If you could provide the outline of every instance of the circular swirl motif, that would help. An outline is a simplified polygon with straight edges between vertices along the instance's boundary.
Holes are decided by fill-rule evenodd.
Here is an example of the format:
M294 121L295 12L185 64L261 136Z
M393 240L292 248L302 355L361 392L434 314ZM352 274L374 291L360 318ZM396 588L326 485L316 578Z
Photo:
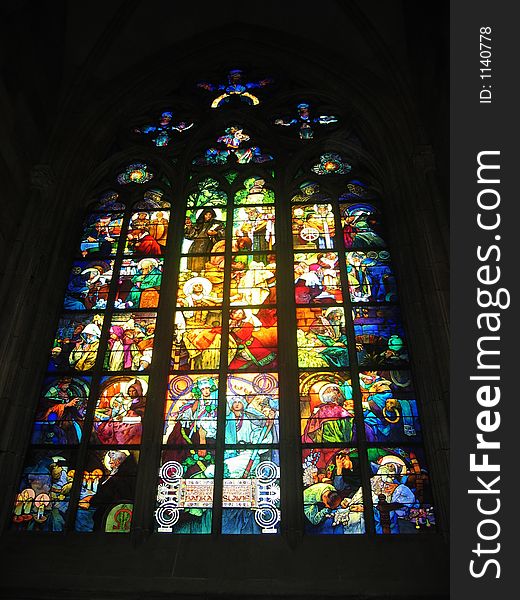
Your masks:
M183 473L183 469L181 464L175 461L168 461L161 466L159 474L162 480L167 483L174 483L181 478Z
M278 390L278 382L277 378L273 375L269 373L263 373L258 375L254 378L253 383L256 393L270 394Z
M254 514L255 522L262 528L271 528L275 526L279 521L279 513L277 509L272 505L266 502L260 503L258 508Z
M169 387L170 392L173 397L177 398L188 393L191 389L193 385L192 379L188 376L176 376L170 380Z
M257 479L263 484L267 484L271 483L275 481L278 475L278 467L274 462L270 461L264 461L259 463L255 470L255 474Z
M169 502L163 504L156 509L155 514L156 520L159 525L163 527L171 527L176 524L180 517L180 513L173 503L167 503Z

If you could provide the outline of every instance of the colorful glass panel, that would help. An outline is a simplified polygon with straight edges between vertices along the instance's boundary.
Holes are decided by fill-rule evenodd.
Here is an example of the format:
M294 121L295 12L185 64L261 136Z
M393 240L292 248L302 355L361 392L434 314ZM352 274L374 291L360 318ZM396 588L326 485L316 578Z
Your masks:
M94 213L89 215L85 221L80 246L81 256L85 258L104 257L108 257L116 253L122 225L122 213L116 213L109 214L105 213Z
M80 532L101 531L126 533L130 532L139 455L139 451L115 448L107 450L89 450L82 480L79 500L76 515L75 530Z
M74 473L75 454L67 450L61 450L57 452L53 450L33 450L28 453L22 473L12 515L12 525L16 530L58 532L64 531Z
M225 251L225 242L226 210L218 208L207 207L199 210L188 210L186 214L184 230L184 238L182 246L182 250L183 254L194 255L206 255L212 253L221 253ZM190 271L199 273L204 267L205 261L202 257L196 256L190 256L186 266Z
M353 179L346 184L346 191L340 195L339 200L341 202L345 201L350 202L357 202L369 200L373 200L375 196L368 188L366 184L359 180Z
M367 435L367 439L380 442L393 443L405 443L413 441L421 441L421 428L415 396L412 388L410 371L378 371L360 372L359 378L365 426L370 429L371 435Z
M397 300L397 287L394 275L390 265L390 256L387 250L379 251L359 252L346 252L347 274L351 302L393 302Z
M180 262L180 268L178 284L177 301L177 306L190 307L194 308L199 307L210 307L222 304L223 287L225 263L225 256L213 254L204 256L182 256ZM191 269L196 266L196 270Z
M114 260L98 260L92 261L75 261L72 267L70 277L68 282L63 306L65 310L100 310L105 309L110 289L110 284L113 274Z
M360 534L365 533L364 505L359 463L359 454L356 448L307 448L303 450L302 457L303 479L303 506L305 518L305 533L312 535L333 534Z
M226 82L215 84L204 82L197 83L198 87L211 92L217 92L218 94L213 100L211 104L211 108L218 108L229 103L232 98L237 98L249 105L255 105L259 104L260 100L251 90L262 88L272 82L272 79L267 78L254 82L247 82L243 80L243 71L240 69L233 69L228 72Z
M232 184L235 180L238 175L238 172L236 171L227 171L224 175L229 184Z
M312 205L297 206L292 208L292 225L293 245L294 249L309 249L328 250L336 247L336 243L335 238L336 234L334 217L331 204L316 204Z
M208 148L203 155L194 159L192 163L198 166L212 166L224 164L233 156L236 163L240 164L255 163L262 163L274 160L271 155L263 153L260 147L256 146L244 145L243 144L250 141L250 135L246 133L243 129L236 125L226 128L223 136L217 137L217 147Z
M311 117L310 104L306 102L302 102L297 105L297 115L294 117L289 117L279 118L274 121L274 125L289 127L298 126L299 138L303 140L313 139L314 135L313 125L329 125L337 122L338 120L334 115L322 115L315 117Z
M408 362L408 356L404 330L400 317L399 309L395 306L355 306L353 310L354 324L354 329L359 365L387 365L400 366Z
M266 183L264 178L259 176L254 176L244 180L244 187L236 192L234 201L236 205L253 204L274 204L274 192L264 186Z
M304 181L299 186L300 191L291 198L291 203L307 203L311 202L314 203L331 202L331 198L330 194L321 192L320 189L320 184L313 181Z
M222 311L198 309L196 310L178 310L175 315L174 334L171 356L171 369L176 370L204 370L219 369L222 341Z
M255 315L250 309L235 308L230 310L229 317L229 370L254 371L261 369L273 369L277 367L278 344L277 333L277 319L275 309L265 314L259 312Z
M274 373L253 374L245 373L228 375L227 384L227 404L225 442L227 445L242 444L270 444L279 442L279 430L278 415L279 409L278 386L278 375Z
M148 369L152 361L156 317L156 313L128 313L124 312L113 316L110 326L108 345L105 355L104 368L111 371L142 371Z
M94 423L91 441L98 444L111 445L129 445L141 443L142 427L142 420L146 406L146 394L148 387L148 377L119 376L119 377L103 377L94 414Z
M91 377L77 377L63 376L61 377L47 377L44 382L42 393L37 409L31 440L31 444L62 445L77 445L81 442L83 426L90 389Z
M163 192L159 189L151 189L146 191L143 195L143 199L138 201L133 205L133 209L152 210L169 209L171 206L170 202L163 198Z
M254 255L233 255L231 268L230 301L232 305L247 305L254 306L276 304L276 269L275 256L272 254L267 257L269 263L259 262L263 256L252 254ZM254 309L250 312L254 314L258 314L258 309Z
M169 110L163 112L156 124L145 125L134 129L134 132L149 137L156 147L164 147L168 145L172 138L174 132L181 133L191 128L194 124L193 122L189 123L180 120L176 125L173 121L173 112Z
M379 209L372 205L367 203L358 202L356 203L340 204L340 210L342 225L343 240L346 249L383 248L387 246L382 236L381 218Z
M139 308L156 308L159 301L163 267L163 259L150 257L140 259L124 258L121 265L119 272L118 286L114 305L116 309Z
M269 252L273 251L275 247L275 208L264 206L256 206L240 208L234 210L233 224L233 238L232 243L233 251L240 252L250 251ZM264 254L262 262L267 263L267 254Z
M213 451L199 448L183 453L176 449L164 449L162 457L157 494L157 508L155 512L157 531L161 533L194 534L211 534L214 479L214 467L215 459Z
M431 531L435 529L435 517L429 480L428 470L424 458L424 454L421 448L381 448L369 447L367 452L372 474L370 483L376 534L417 533L421 531Z
M169 379L167 396L165 406L165 424L163 436L163 442L171 446L215 445L217 433L218 387L218 375L187 375L172 375Z
M226 206L227 202L227 193L220 189L220 182L210 177L206 177L197 184L197 191L189 195L188 200L188 207L193 208L197 208L205 206Z
M99 314L76 314L63 316L59 321L52 348L48 368L49 372L73 369L81 372L90 370L94 367L99 349L99 342L103 320L103 316Z
M316 371L300 373L300 406L302 430L302 443L351 443L355 437L354 406L352 387L349 372L340 372Z
M125 249L125 254L136 254L146 256L159 256L163 254L167 239L169 223L169 211L158 211L150 212L140 211L132 214L131 216Z
M102 194L100 198L89 206L89 210L96 211L121 211L125 209L125 204L119 201L119 194L114 191L109 191L103 194Z
M280 479L279 456L278 450L265 447L226 450L224 456L224 475L222 505L222 534L279 534L280 512L279 506L280 500Z
M129 165L126 169L117 176L117 182L122 185L133 183L136 184L143 184L149 181L154 177L153 173L148 171L148 166L144 163L137 162Z
M312 170L319 175L329 175L333 174L338 175L346 175L351 171L352 167L342 158L340 154L330 152L322 155L321 154L319 162L312 167Z
M341 368L349 366L349 357L344 308L336 306L332 306L325 309L321 308L296 308L297 329L298 363L300 367L322 367Z
M294 254L294 266L295 300L297 304L331 304L342 302L343 298L338 259L338 254L333 252L311 253Z

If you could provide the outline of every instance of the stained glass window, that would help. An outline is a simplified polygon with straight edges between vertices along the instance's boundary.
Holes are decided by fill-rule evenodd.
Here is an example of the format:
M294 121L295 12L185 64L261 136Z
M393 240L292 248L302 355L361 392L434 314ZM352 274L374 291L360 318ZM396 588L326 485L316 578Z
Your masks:
M261 102L256 94L251 91L257 89L262 88L272 82L272 78L267 78L257 81L245 81L242 69L231 69L227 76L227 81L215 84L205 82L197 83L198 87L210 92L217 92L218 94L213 100L211 104L211 108L218 108L230 103L231 99L236 98L248 105L256 106Z
M410 448L409 443L421 442L421 429L413 386L404 325L399 310L396 278L383 236L379 203L360 181L345 181L332 193L322 192L316 183L304 182L292 198L292 234L294 258L294 281L298 355L305 531L310 534L361 534L367 532L367 522L376 534L412 533L433 528L435 522L427 468L421 444ZM368 482L362 475L364 469L369 475Z
M274 137L259 135L257 123L248 123L247 111L261 111L260 100L272 78L251 81L235 68L221 84L198 84L213 95L212 109L244 108L244 121L220 120L216 135L201 134L181 161L172 155L174 138L188 130L195 137L197 128L167 108L131 132L167 160L169 171L137 158L115 169L87 209L71 263L32 426L30 443L12 512L12 527L19 530L129 533L134 525L134 505L148 506L147 522L153 521L155 534L278 535L284 532L288 506L299 506L304 533L311 535L416 533L435 530L435 516L406 330L399 304L398 274L384 226L384 202L356 175L355 162L343 151L317 151L312 160L286 172L280 166L288 155L280 139L307 147L341 120L304 101L287 107L287 116L265 119ZM284 489L284 480L289 469L301 472L301 489ZM153 472L154 490L140 491L136 481Z
M280 521L278 389L278 347L276 281L276 248L274 194L270 188L270 176L266 175L219 182L209 177L194 183L194 191L188 193L186 214L179 267L169 381L165 405L162 462L159 481L156 518L158 532L207 534L216 531L226 534L278 534ZM221 509L221 523L214 523L212 508L217 503ZM199 200L202 191L208 192L203 201Z

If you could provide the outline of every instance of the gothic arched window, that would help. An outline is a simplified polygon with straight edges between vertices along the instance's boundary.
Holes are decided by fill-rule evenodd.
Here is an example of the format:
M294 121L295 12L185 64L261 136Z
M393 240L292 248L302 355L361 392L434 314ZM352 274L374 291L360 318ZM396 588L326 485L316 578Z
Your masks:
M126 149L117 155L95 186L78 241L35 416L30 444L12 514L13 527L21 530L126 533L137 524L161 534L279 534L290 511L298 511L299 527L308 534L368 534L411 533L434 529L435 521L404 325L399 310L397 281L384 228L384 204L367 168L343 139L343 120L319 98L291 98L279 112L268 101L272 79L261 76L250 82L241 70L231 70L223 83L201 83L199 109L178 109L180 102L152 111L126 132Z

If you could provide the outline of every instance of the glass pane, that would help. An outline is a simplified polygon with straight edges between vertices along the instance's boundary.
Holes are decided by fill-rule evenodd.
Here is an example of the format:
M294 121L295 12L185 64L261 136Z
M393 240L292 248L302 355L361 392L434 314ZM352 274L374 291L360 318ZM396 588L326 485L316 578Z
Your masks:
M363 406L363 411L366 428L371 430L371 436L367 435L367 439L382 442L400 443L421 440L421 429L416 400L411 383L410 371L369 371L360 373L359 377Z
M275 211L274 207L261 206L256 207L240 208L234 210L233 227L233 251L237 252L244 251L252 251L265 252L256 259L267 264L267 255L275 248Z
M75 530L80 532L97 531L128 533L130 530L135 489L139 452L116 448L108 450L92 450L88 452L82 480L75 525Z
M133 308L155 308L158 306L163 267L163 259L149 257L138 260L129 258L123 259L119 275L117 292L114 306L118 309Z
M249 305L256 306L264 304L276 304L276 258L274 254L267 255L267 263L261 262L263 256L253 255L248 255L233 255L231 267L232 271L231 279L230 300L232 305ZM258 309L251 312L258 314Z
M42 395L38 404L34 426L31 438L31 443L36 444L68 445L78 444L81 440L83 425L90 388L91 377L47 377L44 383Z
M340 154L329 152L320 156L319 163L313 165L312 170L319 175L347 175L351 170L351 166L343 158Z
M162 456L157 494L157 508L155 514L158 532L165 533L211 534L212 521L214 462L214 452L203 449L194 449L183 454L174 449L165 449Z
M156 313L135 313L122 313L113 316L111 323L107 350L105 355L104 368L111 371L135 370L140 371L147 369L150 365L152 358L154 340Z
M88 258L95 257L108 257L116 253L122 224L122 213L106 214L94 214L87 215L84 225L80 246L81 255Z
M184 240L182 246L182 253L189 255L187 261L187 269L192 272L199 273L205 268L206 258L196 255L206 255L212 253L221 253L225 251L225 237L226 209L207 207L199 210L188 210L186 214L184 230Z
M169 209L171 206L170 202L164 199L163 198L163 192L158 189L152 189L146 191L143 195L143 199L135 203L133 206L134 209L154 210L161 209Z
M124 376L120 377L102 377L100 391L95 410L91 442L109 445L126 445L137 444L141 443L142 427L142 419L144 415L146 404L146 394L148 387L148 377L139 377Z
M349 358L346 333L344 308L333 306L328 308L296 308L298 355L298 363L300 367L326 367L337 368L349 366Z
M174 334L171 358L171 370L210 370L219 369L222 332L221 327L222 311L196 310L191 310L177 311L175 315Z
M328 250L336 247L335 236L335 222L331 204L316 204L312 205L297 206L292 208L292 224L293 246L296 249L309 249Z
M148 171L148 165L139 162L128 165L123 172L120 173L117 177L117 182L122 185L133 184L143 184L151 180L155 176Z
M379 306L356 306L353 311L358 361L360 365L388 365L399 366L408 363L408 355L403 326L398 308L394 306L389 307Z
M320 186L318 183L310 181L305 181L299 185L300 191L291 198L291 202L295 203L310 202L320 202L326 201L331 202L330 194L326 193L322 193L320 190Z
M93 202L89 207L90 210L95 211L123 211L125 207L124 203L118 201L119 195L116 191L110 191L102 194L98 201Z
M337 373L323 371L319 372L300 372L300 404L302 435L302 443L348 443L355 439L354 408L351 380L348 372Z
M96 261L75 261L72 267L63 305L65 310L100 310L105 309L108 297L113 272L114 260L98 260Z
M99 340L104 316L98 315L77 314L64 316L59 320L48 367L49 372L74 369L78 371L86 371L92 369L95 363L99 347Z
M218 386L218 375L176 375L169 377L168 389L165 406L165 423L163 435L163 443L174 446L211 445L216 444L217 426Z
M365 202L350 203L340 204L340 211L342 223L344 244L346 249L383 248L387 245L382 236L383 234L381 222L381 215L379 209L373 205Z
M337 253L332 252L318 253L299 253L294 255L295 300L297 304L331 304L342 302L343 298L341 290L341 284Z
M19 530L48 531L56 532L63 531L65 524L65 519L68 508L74 473L75 454L67 450L61 450L57 452L53 450L33 450L28 453L23 470L13 511L12 521L14 528Z
M278 342L277 338L276 313L274 309L270 310L265 314L259 310L256 315L249 309L237 308L230 310L229 318L229 370L236 370L255 371L261 368L274 369L277 365ZM269 325L264 325L265 321Z
M414 533L427 530L431 531L435 529L435 517L432 505L432 498L427 467L424 458L424 454L421 448L368 448L368 455L372 474L370 482L376 533L381 534Z
M235 204L239 205L250 204L273 204L275 199L274 192L266 187L265 183L265 179L259 176L254 176L244 180L244 185L242 189L236 192L234 200Z
M363 496L359 466L359 455L356 448L339 448L305 448L302 453L303 483L304 487L303 500L305 519L305 533L318 535L325 534L361 534L365 532Z
M278 375L274 373L245 373L228 375L227 382L227 404L225 444L270 444L279 442L279 425L278 418L279 408L278 385Z
M188 198L188 207L193 208L197 208L208 205L209 206L226 206L227 202L227 194L219 188L220 184L217 180L208 177L197 183L198 190L190 195Z
M209 307L222 304L224 275L225 259L223 255L207 255L205 256L181 257L180 264L177 297L177 306L190 307ZM195 272L189 267L197 267Z
M347 273L350 296L352 302L392 302L397 300L397 288L395 278L390 266L390 256L388 252L384 251L352 252L346 253Z
M224 457L224 468L222 526L222 534L274 534L279 533L280 514L279 506L280 498L280 475L278 450L266 448L226 450Z
M170 212L166 210L149 212L141 211L132 213L129 224L125 251L125 255L134 254L148 256L158 256L164 253L168 232Z

